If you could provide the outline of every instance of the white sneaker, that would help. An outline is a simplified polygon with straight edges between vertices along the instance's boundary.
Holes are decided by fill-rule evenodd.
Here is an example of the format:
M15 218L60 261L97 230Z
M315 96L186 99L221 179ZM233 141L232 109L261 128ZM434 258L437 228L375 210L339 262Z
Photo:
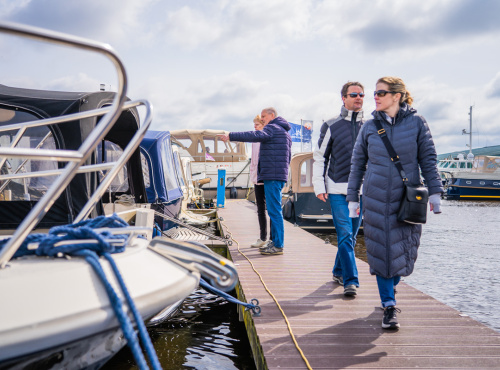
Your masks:
M258 239L255 243L251 244L251 247L255 248L259 248L265 245L266 245L267 241L263 241L260 239Z

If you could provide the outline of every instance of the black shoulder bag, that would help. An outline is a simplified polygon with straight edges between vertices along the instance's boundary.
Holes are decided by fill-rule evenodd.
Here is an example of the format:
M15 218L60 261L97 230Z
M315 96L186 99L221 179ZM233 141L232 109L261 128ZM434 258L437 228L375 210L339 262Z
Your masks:
M426 222L428 197L429 198L428 190L422 183L416 186L409 183L399 158L387 136L386 132L378 120L373 120L376 126L379 134L383 142L386 147L392 162L394 163L403 181L404 187L404 191L397 217L398 221L414 224L425 224Z

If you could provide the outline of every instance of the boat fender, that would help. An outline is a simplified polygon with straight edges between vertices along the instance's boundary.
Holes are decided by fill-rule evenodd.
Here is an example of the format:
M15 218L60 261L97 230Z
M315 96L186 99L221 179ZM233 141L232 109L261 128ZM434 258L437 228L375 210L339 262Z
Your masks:
M237 197L237 189L233 186L232 188L231 186L230 193L230 199L236 199Z
M292 219L292 218L294 214L294 210L293 201L289 198L283 207L283 214L284 218L288 220Z

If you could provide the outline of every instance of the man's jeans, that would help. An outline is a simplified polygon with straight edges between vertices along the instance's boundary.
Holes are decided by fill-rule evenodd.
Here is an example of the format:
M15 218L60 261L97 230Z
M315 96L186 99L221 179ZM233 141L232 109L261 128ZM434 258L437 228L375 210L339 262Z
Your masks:
M265 180L264 183L265 196L268 214L270 218L272 242L276 248L284 248L284 223L282 211L282 190L285 184L285 181L269 180Z
M336 230L338 249L333 270L333 275L343 277L344 287L353 284L359 288L358 273L355 258L354 248L358 231L360 226L361 220L362 203L360 199L360 215L356 218L349 218L348 202L346 200L346 195L340 194L328 194L328 198L330 202L333 221Z
M400 281L400 276L396 276L391 278L384 278L377 275L376 278L382 305L382 307L394 306L396 305L396 301L395 297L394 288Z

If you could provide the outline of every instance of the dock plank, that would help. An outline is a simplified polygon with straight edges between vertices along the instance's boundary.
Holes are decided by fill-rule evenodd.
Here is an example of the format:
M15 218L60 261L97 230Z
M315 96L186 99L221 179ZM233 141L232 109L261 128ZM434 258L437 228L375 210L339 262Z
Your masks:
M285 250L282 256L264 256L249 246L258 238L259 232L255 205L245 200L231 200L217 212L222 219L223 233L232 237L235 242L229 247L230 255L237 267L240 281L239 293L248 301L253 298L258 298L262 311L261 316L251 316L249 310L243 313L256 363L257 369L307 369L306 363L293 343L284 318L271 296L245 256L249 259L269 290L277 299L289 322L299 346L313 369L403 369L410 368L457 369L500 368L500 333L480 323L403 282L398 285L398 307L403 311L397 316L402 328L398 331L387 331L381 328L382 312L375 277L370 275L367 263L357 259L360 285L356 299L343 296L343 288L332 281L331 273L336 251L336 247L285 221Z

